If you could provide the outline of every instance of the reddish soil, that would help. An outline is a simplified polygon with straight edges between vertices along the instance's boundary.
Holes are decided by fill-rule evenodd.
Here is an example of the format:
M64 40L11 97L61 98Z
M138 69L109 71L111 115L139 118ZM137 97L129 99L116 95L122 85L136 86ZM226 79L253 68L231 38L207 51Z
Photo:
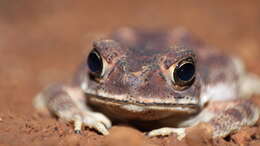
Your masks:
M74 1L64 0L54 1L50 0L38 1L29 0L25 1L0 0L0 85L1 89L0 96L0 146L15 145L75 145L130 146L136 145L149 146L164 145L162 146L179 145L260 145L260 122L252 127L246 127L224 139L211 139L208 133L209 129L203 124L190 130L186 138L182 141L178 141L175 135L165 137L149 138L135 128L123 126L113 126L110 136L102 136L93 131L86 128L81 135L74 135L71 124L65 124L50 116L40 116L32 106L32 98L43 88L48 84L55 81L64 81L69 80L75 69L89 49L91 41L96 39L120 27L127 26L153 29L157 28L170 29L179 26L185 27L203 40L227 53L239 56L244 59L248 70L260 75L260 70L258 66L260 55L260 1L255 0L249 1L240 0L232 1L220 0L212 2L208 1L185 1L181 0L167 1L157 1L153 0L141 1L137 0L125 1L92 1L80 0ZM255 96L254 100L260 107L260 96Z

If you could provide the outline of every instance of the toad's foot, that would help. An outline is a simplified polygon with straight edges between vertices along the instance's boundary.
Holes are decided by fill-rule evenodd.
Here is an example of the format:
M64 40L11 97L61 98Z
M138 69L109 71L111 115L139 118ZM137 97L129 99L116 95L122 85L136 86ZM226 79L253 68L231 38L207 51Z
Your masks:
M157 136L166 136L171 134L175 134L173 133L177 134L177 138L178 140L182 140L185 136L186 135L185 132L185 128L173 128L166 127L162 128L153 130L148 133L148 136L152 137Z
M108 135L109 134L108 130L111 126L111 122L110 121L107 117L100 113L90 112L88 112L82 115L78 115L80 114L73 115L71 114L72 117L75 117L71 120L68 121L74 121L74 129L75 133L80 133L81 130L83 125L96 130L100 133L104 135Z
M80 133L82 126L86 126L90 128L92 128L104 135L108 135L109 134L108 130L111 126L111 122L106 116L101 113L94 112L89 109L85 104L86 103L84 95L84 93L78 88L66 86L59 84L54 84L47 88L36 97L34 101L34 106L38 109L44 111L46 107L50 112L51 112L59 117L60 119L73 122L74 124L74 129L76 133Z

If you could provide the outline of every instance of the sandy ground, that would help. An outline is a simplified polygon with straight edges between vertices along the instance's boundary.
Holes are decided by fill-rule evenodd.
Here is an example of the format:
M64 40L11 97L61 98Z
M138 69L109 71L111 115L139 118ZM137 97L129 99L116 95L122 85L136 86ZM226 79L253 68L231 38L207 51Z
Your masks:
M74 135L71 124L65 124L50 116L44 116L37 114L31 103L34 96L50 82L69 80L78 64L89 50L91 41L101 37L117 28L127 26L153 29L158 28L170 30L176 27L184 27L206 42L230 54L240 56L245 62L248 70L260 75L260 70L258 66L260 55L260 1L246 1L242 0L232 1L220 0L212 2L208 1L157 1L153 0L141 1L137 0L127 1L92 1L80 0L76 1L60 0L54 1L50 0L40 1L26 0L28 1L0 0L0 7L0 120L0 146L13 145L69 145L128 146L139 145L143 146L193 145L260 145L260 122L252 127L246 127L238 132L224 139L211 139L207 133L207 126L201 125L189 131L187 137L182 141L178 141L175 135L166 137L148 138L141 132L133 128L125 126L113 126L109 136L102 136L93 131L86 128L81 135ZM260 105L260 96L255 96L254 101Z

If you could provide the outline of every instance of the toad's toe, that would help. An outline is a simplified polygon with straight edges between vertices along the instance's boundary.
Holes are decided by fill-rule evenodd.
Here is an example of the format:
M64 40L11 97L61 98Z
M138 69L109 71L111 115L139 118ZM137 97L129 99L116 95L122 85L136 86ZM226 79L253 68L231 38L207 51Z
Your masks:
M164 128L156 129L149 132L148 135L149 137L160 136L165 136L170 135L174 133L177 134L177 138L178 140L182 140L185 136L185 128L172 128L166 127Z

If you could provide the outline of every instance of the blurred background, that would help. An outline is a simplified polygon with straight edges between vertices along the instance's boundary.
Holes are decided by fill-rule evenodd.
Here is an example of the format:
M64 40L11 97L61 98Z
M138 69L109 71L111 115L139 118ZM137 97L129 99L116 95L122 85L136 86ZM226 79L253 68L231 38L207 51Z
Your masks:
M101 37L108 33L121 27L133 27L153 29L163 29L170 30L180 26L186 28L202 40L209 44L218 48L227 53L239 56L244 59L249 70L260 75L259 63L260 53L260 0L254 0L247 1L243 0L220 0L214 1L204 0L200 1L174 0L163 1L151 0L131 0L127 1L117 0L100 0L96 1L84 0L44 0L40 1L30 0L23 1L11 0L0 0L0 91L0 116L6 113L14 113L18 115L24 115L34 110L31 105L31 101L37 92L51 82L58 81L69 80L71 76L90 48L91 41Z

